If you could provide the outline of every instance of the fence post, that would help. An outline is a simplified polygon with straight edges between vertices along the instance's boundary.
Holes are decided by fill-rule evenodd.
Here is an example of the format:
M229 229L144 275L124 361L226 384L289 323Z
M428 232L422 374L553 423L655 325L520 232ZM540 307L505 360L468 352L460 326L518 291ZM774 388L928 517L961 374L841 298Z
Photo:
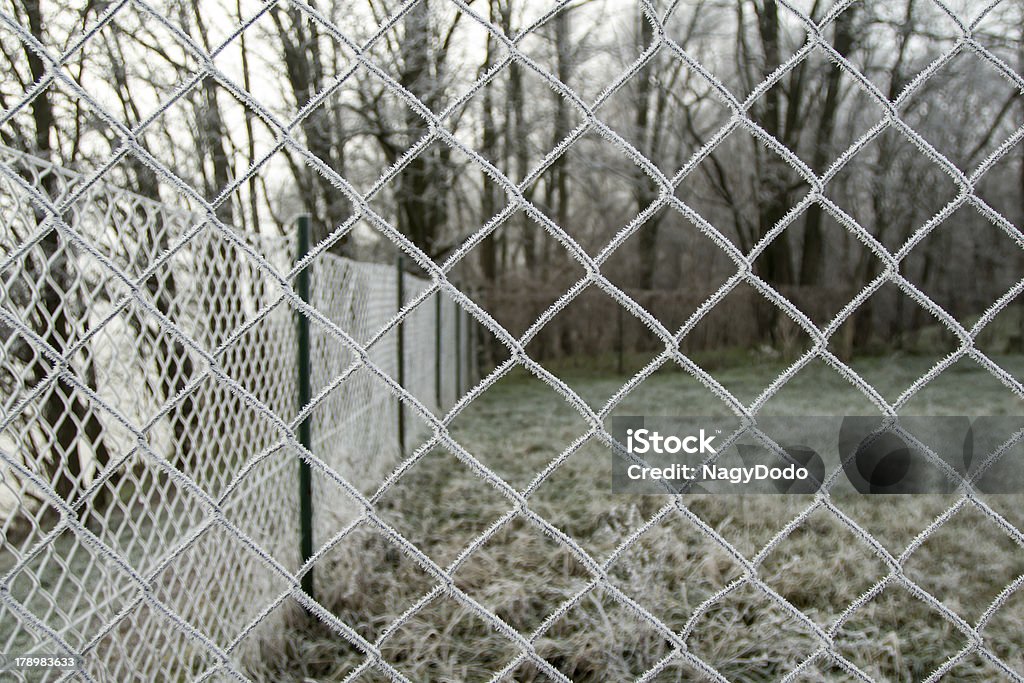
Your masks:
M466 310L466 316L468 335L468 359L467 366L468 384L472 386L478 382L479 376L477 364L478 344L478 337L480 330L479 325L474 323L474 318Z
M618 312L617 339L618 343L617 366L617 371L619 375L624 375L624 307L620 304L617 306Z
M442 332L442 293L439 289L435 296L435 375L434 379L435 383L435 398L438 411L443 411L444 407L442 387L442 374L441 365L443 356L442 349L442 343L443 339Z
M397 382L404 389L405 384L404 349L404 330L402 320L396 325L397 345ZM405 448L404 401L399 395L397 406L397 421L399 454L404 457ZM404 303L404 292L403 259L400 253L396 258L396 272L397 306L396 310L400 311Z
M462 372L462 356L461 319L462 309L458 302L454 302L455 308L454 322L455 326L454 332L455 350L454 358L455 374L454 382L455 384L455 395L456 401L461 398L462 392L461 376Z
M313 554L312 505L312 480L310 464L304 458L300 458L299 468L300 530L300 551L302 562L304 565ZM305 409L311 399L310 324L307 316L298 311L297 316L298 377L298 400L299 410ZM308 253L310 245L310 215L303 215L298 218L297 260L302 258ZM296 276L296 290L300 299L308 305L310 298L310 265L300 271ZM311 448L311 418L308 414L298 425L298 441L307 450ZM301 579L302 590L312 598L314 594L313 583L313 571L311 566Z

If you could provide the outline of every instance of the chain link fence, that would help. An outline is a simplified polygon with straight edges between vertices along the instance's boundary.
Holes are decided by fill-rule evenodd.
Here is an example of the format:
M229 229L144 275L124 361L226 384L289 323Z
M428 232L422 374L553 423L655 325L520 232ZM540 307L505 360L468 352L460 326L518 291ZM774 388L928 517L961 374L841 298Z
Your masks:
M0 151L8 174L3 179L4 309L3 504L5 588L3 647L6 652L92 651L94 665L110 679L127 680L140 671L191 670L208 657L180 630L166 628L165 615L175 611L215 638L238 629L237 605L258 605L268 588L263 576L252 575L252 556L204 531L214 522L203 511L217 504L237 528L259 533L268 552L295 562L289 537L297 523L295 499L280 492L294 488L294 466L282 460L245 479L241 469L262 452L282 449L277 425L256 417L242 387L249 386L276 412L287 415L295 412L294 325L290 311L277 305L247 337L246 347L231 346L230 336L258 310L270 304L274 282L246 263L238 248L257 248L281 267L289 266L288 242L251 235L235 235L236 245L207 230L201 217L82 177L6 148ZM195 592L224 574L245 577L245 585L199 597ZM262 510L248 504L253 495L279 502ZM38 201L63 208L48 218ZM65 222L65 233L52 229L53 218ZM233 378L231 387L213 377Z
M0 649L13 653L86 653L85 677L100 680L126 680L213 667L209 645L235 657L241 633L264 620L274 602L289 594L293 576L300 575L298 457L292 426L299 411L296 319L277 280L252 262L245 252L259 253L262 265L287 273L295 259L295 239L213 230L203 217L97 182L2 146L0 160L11 173L0 180L3 222L0 237L6 259L3 280L3 427L0 431L4 592ZM380 481L399 460L399 406L394 394L358 366L360 362L317 326L306 350L318 407L310 415L313 450L345 480ZM368 356L385 374L398 375L396 333L375 341L397 314L399 289L395 268L322 254L312 268L311 304L329 321L368 346ZM468 373L466 348L453 342L457 308L441 301L420 307L403 321L405 387L431 412L455 401L457 362ZM314 538L322 544L357 507L339 502L335 491L318 480ZM426 289L426 281L399 270L410 298ZM410 439L422 433L422 420L404 415ZM37 202L67 207L48 218Z
M1021 248L1019 228L974 192L977 182L1024 137L1020 126L969 173L962 171L901 118L902 104L957 54L970 52L1022 91L1024 79L972 36L995 1L967 23L943 3L934 3L960 30L956 42L891 100L823 36L823 31L852 3L839 1L816 22L785 1L778 4L807 31L807 42L741 100L664 29L665 11L640 2L652 39L641 55L589 102L519 48L521 40L569 6L561 1L511 37L470 4L455 0L449 6L505 51L446 110L433 110L366 53L421 2L397 6L366 44L358 44L314 5L294 0L287 7L350 54L353 63L423 121L429 130L363 194L293 134L330 93L313 98L292 121L281 121L221 69L160 10L139 1L106 5L64 53L40 43L15 15L0 13L8 36L28 46L46 68L0 121L7 122L52 83L100 115L120 142L112 160L134 155L201 211L182 211L104 183L106 165L83 177L10 149L0 149L0 319L3 401L0 443L4 545L0 575L0 649L80 655L81 670L51 673L52 678L96 681L247 678L241 662L254 634L297 603L365 656L351 680L369 672L400 682L410 679L382 654L381 644L432 599L445 595L509 641L517 653L492 679L508 678L525 663L553 681L570 679L537 651L545 629L597 589L662 637L672 651L638 678L650 682L680 661L711 681L726 678L687 646L696 618L735 591L749 588L805 628L817 644L785 680L826 663L851 679L872 679L834 645L844 617L824 628L779 594L758 573L763 558L816 511L827 512L884 562L889 572L843 613L849 615L892 583L903 586L961 634L965 644L928 678L939 679L967 658L978 655L1009 679L1023 680L985 641L985 624L1024 584L1024 576L1007 584L976 623L970 623L903 573L906 556L962 507L973 506L1020 547L1024 534L969 488L897 557L832 502L826 488L754 557L747 557L676 496L636 528L610 556L599 558L531 507L536 490L587 443L617 448L606 423L617 405L663 365L676 363L717 396L730 411L753 422L764 404L812 361L821 360L867 397L882 415L897 416L911 398L960 358L971 358L1021 399L1022 382L974 345L980 332L1024 289L1024 279L994 301L973 327L965 327L901 274L901 263L934 228L962 207L977 211ZM63 69L66 62L128 3L181 39L180 48L199 63L196 79L211 77L276 130L276 149L289 149L350 202L355 215L331 231L339 239L361 220L399 247L425 280L388 266L341 260L322 242L297 259L293 239L235 230L219 218L220 200L210 201L175 174ZM553 389L585 420L588 427L522 490L512 486L451 436L450 423L484 392L520 367ZM828 197L826 186L859 151L886 131L897 131L954 180L958 193L896 251L888 248ZM506 194L507 204L437 264L369 201L432 143L460 152ZM658 211L677 211L731 259L736 271L682 323L670 329L601 272L606 261ZM657 336L664 348L597 410L529 354L527 345L576 298L597 288ZM670 177L601 118L601 107L658 53L668 54L702 79L731 113L725 124ZM585 274L515 336L454 282L452 272L472 249L520 211L557 242ZM517 519L539 530L586 569L588 582L571 600L548 606L548 616L533 634L522 634L456 584L452 571L505 527ZM751 105L816 51L838 66L885 113L827 168L813 168L750 117ZM811 189L746 252L677 196L677 188L732 132L747 131ZM533 201L525 190L586 134L595 134L628 158L656 187L649 205L594 255ZM513 63L553 89L582 120L517 183L447 128L449 115ZM445 449L507 501L508 512L465 546L450 566L441 566L379 514L379 500L433 449ZM747 405L679 349L690 333L730 292L743 284L759 294L812 340L809 348ZM829 347L829 340L861 304L883 285L896 286L952 332L959 346L890 402ZM672 629L609 575L618 558L671 516L688 520L743 568L743 574L701 605L682 631ZM754 261L810 206L818 206L880 260L880 272L821 327L759 273ZM434 587L371 642L303 590L303 579L357 529L372 529L428 575ZM468 393L460 390L472 371L468 316L508 352ZM312 552L299 553L301 514L296 471L301 460L312 472ZM310 395L299 401L297 315L310 325ZM310 301L297 293L296 276L310 268ZM298 435L307 419L313 430L308 445ZM250 24L272 10L268 4L246 20ZM318 585L329 585L335 577L317 574Z

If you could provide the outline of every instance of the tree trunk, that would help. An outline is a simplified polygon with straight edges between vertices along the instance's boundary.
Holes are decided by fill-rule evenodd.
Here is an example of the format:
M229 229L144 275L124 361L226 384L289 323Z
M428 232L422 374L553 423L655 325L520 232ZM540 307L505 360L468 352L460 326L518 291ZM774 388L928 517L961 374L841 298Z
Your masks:
M497 161L498 147L497 143L498 133L494 116L494 96L492 82L484 86L482 106L483 110L481 154L492 163ZM482 274L487 287L494 287L497 277L497 244L500 232L500 227L479 245ZM496 190L487 174L481 171L481 181L482 187L480 225L482 226L496 214L498 201ZM480 76L493 67L493 37L488 33L486 41L484 62L480 70ZM494 20L496 12L495 4L496 0L489 2L490 20Z
M400 176L397 197L399 230L432 259L441 252L440 230L447 224L450 150L446 145L433 143L410 161ZM433 112L442 86L439 79L440 63L432 58L430 47L431 29L429 6L424 0L412 8L404 20L405 31L401 44L402 69L400 83ZM427 124L420 115L411 109L405 108L406 147L410 147L427 133Z
M84 467L80 441L87 441L99 471L109 463L109 453L102 439L102 429L90 406L81 399L76 388L59 375L53 382L52 390L46 393L41 412L55 442L51 447L51 454L45 464L48 478L53 481L56 494L72 505L84 483L81 479ZM69 261L73 256L70 245L63 244L56 227L51 227L38 243L44 258L37 269L29 265L29 275L33 272L40 289L36 315L26 317L38 319L38 333L49 347L63 356L76 335L72 316L85 309L79 302L75 276ZM55 117L48 90L34 97L30 110L35 132L35 153L41 158L52 160L52 136L55 126ZM24 0L23 6L31 35L43 43L47 43L40 0ZM33 386L44 380L54 367L53 362L38 353L30 373ZM24 51L32 78L36 83L45 76L46 70L42 60L31 50L26 47ZM46 195L53 199L58 190L54 173L47 173L38 178ZM36 211L36 221L40 226L48 219L44 213ZM81 439L80 429L85 431L86 439Z
M820 174L824 171L832 149L832 139L839 107L841 78L843 72L837 67L832 67L827 78L825 98L816 134L812 159L812 167L815 173ZM823 212L820 204L814 203L808 209L806 215L803 250L800 274L800 285L816 285L822 282L824 251L824 237L822 231ZM853 5L836 17L834 47L839 54L845 57L850 53L854 45L855 33L853 21L857 6Z
M323 86L323 67L315 24L307 23L301 11L293 8L286 11L290 19L288 27L280 19L281 8L276 8L271 13L281 42L287 79L297 106L304 107ZM348 218L350 211L349 202L326 176L300 163L293 167L304 206L313 214L312 239L314 243L319 242ZM336 130L325 108L327 104L322 104L299 123L308 151L341 176L345 174L345 157L341 130ZM344 251L347 238L343 238L331 249L339 254Z
M657 221L652 218L640 227L637 237L638 243L637 286L641 289L648 290L653 287L657 261ZM650 115L651 99L651 86L649 78L639 77L637 81L636 107L634 111L634 126L640 150L649 159L654 152L650 147L652 119ZM652 179L647 176L640 168L634 168L635 182L634 193L637 214L644 211L657 197L657 190ZM639 50L645 50L653 40L653 26L641 12L639 19L638 46Z
M545 209L548 213L563 230L568 230L569 210L568 173L566 169L566 154L561 154L551 165L548 171L548 181L545 186ZM556 75L561 82L568 84L572 74L571 35L570 31L569 8L565 8L553 18L557 60ZM569 132L569 120L566 101L557 93L553 93L553 102L555 109L554 124L550 146L553 150ZM552 254L545 248L539 255L544 268L547 268ZM552 240L546 240L544 245L553 246Z
M777 153L757 145L757 153L764 156L757 184L759 238L763 239L785 215L789 205L789 193L786 187L787 164ZM769 284L786 286L794 283L794 273L791 251L787 232L783 231L770 242L755 264L755 271ZM762 69L762 78L767 78L780 63L780 30L776 4L771 0L765 0L757 9L758 29L765 57L765 62ZM770 89L762 98L761 117L765 131L778 140L782 140L781 110L782 89L777 86Z

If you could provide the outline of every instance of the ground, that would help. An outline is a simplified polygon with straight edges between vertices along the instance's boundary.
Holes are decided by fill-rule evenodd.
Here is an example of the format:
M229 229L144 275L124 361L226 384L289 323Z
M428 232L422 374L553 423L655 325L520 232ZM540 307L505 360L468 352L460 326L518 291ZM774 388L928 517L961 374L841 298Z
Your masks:
M890 572L880 555L852 529L860 527L896 558L911 548L903 564L905 576L974 626L1002 589L1024 573L1024 551L1012 537L971 504L965 504L919 544L914 538L959 499L941 495L836 497L831 511L821 504L757 561L757 576L810 619L802 622L753 584L742 583L711 604L701 604L745 574L740 562L706 532L713 531L750 561L790 522L814 504L813 496L686 497L665 513L669 497L611 494L609 450L592 439L561 464L528 496L529 506L598 563L605 563L625 539L658 513L658 522L608 564L607 575L615 590L590 586L594 575L572 553L521 515L513 517L476 550L460 558L463 549L513 507L509 501L446 450L432 450L382 497L381 515L441 567L453 566L454 584L533 643L537 652L572 681L631 681L662 662L654 681L700 680L700 675L683 659L661 661L673 651L672 638L731 681L777 681L820 647L816 627L828 632L840 654L876 680L922 680L968 644L968 639L953 623L895 579L876 585ZM318 600L372 643L388 661L412 681L485 681L504 669L508 680L549 680L533 662L516 660L520 648L444 591L407 613L436 583L422 568L372 530L359 529L317 566ZM521 492L588 426L551 387L518 371L488 390L452 422L451 433L460 445ZM261 645L246 658L250 676L265 681L341 681L364 662L364 655L324 626L295 609L282 628L261 633ZM972 360L961 360L907 403L905 414L956 415L1020 414L1020 400ZM798 373L763 409L764 414L819 415L876 413L865 397L820 361ZM617 415L725 415L726 406L681 370L655 373L615 409ZM984 621L983 641L1005 664L1024 676L1024 594L1016 592ZM935 363L934 357L894 356L855 361L853 366L890 401ZM752 402L783 367L777 361L715 366L714 376L743 402ZM620 375L564 369L558 374L596 409L601 407L625 381ZM958 662L947 680L990 681L1008 676L973 652ZM1018 529L1024 528L1020 495L986 497L986 503ZM849 680L851 676L822 658L808 663L797 680ZM1022 377L1024 356L996 358L1013 376ZM667 633L628 607L634 601L671 630ZM354 678L363 681L387 680L381 672L365 666ZM397 629L388 625L406 613Z

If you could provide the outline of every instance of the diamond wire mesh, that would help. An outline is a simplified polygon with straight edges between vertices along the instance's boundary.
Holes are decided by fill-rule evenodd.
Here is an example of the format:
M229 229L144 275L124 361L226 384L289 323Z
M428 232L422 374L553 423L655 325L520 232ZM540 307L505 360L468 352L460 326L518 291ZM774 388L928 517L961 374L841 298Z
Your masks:
M359 360L354 352L341 346L322 328L312 331L312 392L323 395L312 412L312 450L347 481L376 483L384 480L401 456L396 434L399 407L393 395L365 369L351 370ZM316 260L311 282L311 305L337 326L359 340L370 340L386 327L396 313L398 292L395 267L378 264L360 263L325 252ZM444 342L437 349L435 324L440 313L442 326L451 327L458 309L445 301L439 311L430 300L403 317L404 388L434 414L454 401L454 380L442 371L454 365L455 345ZM314 518L316 539L326 539L358 514L356 502L334 497L334 486L320 477L314 480L314 500L332 500L336 503L316 507ZM397 340L395 332L384 335L367 351L370 361L390 376L397 376ZM405 298L416 297L426 290L428 282L403 272ZM425 433L426 423L412 415L403 415L409 444ZM434 373L439 360L442 372ZM434 382L441 380L440 393Z
M659 14L649 2L641 3L655 39L635 62L589 104L518 48L519 41L568 5L563 1L516 36L506 36L465 2L452 0L458 11L482 27L507 53L443 112L433 112L369 57L365 51L417 3L404 3L364 46L357 44L310 3L294 0L288 4L317 26L359 65L426 121L430 130L364 195L306 148L279 119L219 70L195 43L184 41L203 66L195 77L210 76L279 131L278 149L288 149L324 176L356 206L356 215L333 233L340 238L361 218L399 246L430 276L397 316L391 316L366 339L346 328L344 293L303 305L289 285L293 272L312 262L328 271L345 269L317 250L290 270L268 246L233 232L216 218L216 207L169 171L121 124L59 68L68 55L53 54L6 13L2 22L47 64L47 72L1 120L6 121L38 92L56 83L109 123L122 142L111 161L135 154L187 199L204 208L195 231L184 218L174 246L136 262L109 248L109 238L66 216L88 199L104 166L67 197L40 191L37 170L26 179L10 158L0 164L14 209L8 227L14 237L1 264L7 298L43 296L10 276L42 268L55 234L59 259L68 260L72 243L89 265L71 267L75 286L87 282L86 271L109 283L113 309L130 310L139 326L204 369L179 378L188 391L207 397L212 417L196 406L213 444L249 432L241 469L232 474L205 463L174 469L158 453L160 421L182 412L178 393L163 400L104 395L84 345L73 345L85 332L76 329L58 344L37 331L53 324L0 308L8 357L23 353L52 368L37 389L5 403L4 435L18 445L17 453L30 452L35 415L63 385L65 411L82 423L75 399L106 418L101 430L145 468L146 494L159 496L162 511L176 495L189 500L179 506L196 526L182 543L163 542L160 519L127 523L129 542L140 541L138 559L111 537L109 522L96 532L78 518L104 486L86 472L70 483L75 497L59 493L60 480L48 480L5 449L5 484L19 502L35 499L56 509L61 520L35 532L44 540L20 553L19 568L4 577L3 610L67 651L91 654L87 681L132 671L191 670L245 677L236 667L239 643L290 595L367 655L351 678L373 667L392 680L408 680L379 653L382 642L434 596L447 593L516 645L521 653L493 677L499 680L527 660L554 680L568 679L534 649L544 626L529 637L519 633L456 586L450 573L513 518L525 519L567 549L591 573L592 580L575 598L555 607L544 624L550 624L598 586L665 637L675 650L640 677L650 681L674 661L684 660L714 681L725 678L687 649L686 641L700 613L742 585L751 586L807 627L820 644L786 679L793 679L818 660L830 660L853 678L871 679L837 650L832 639L846 617L889 584L902 584L962 633L968 643L929 677L937 680L975 652L1012 679L1021 680L983 641L984 624L1022 583L1008 584L977 623L970 624L902 573L902 564L913 548L895 557L832 503L826 490L752 558L746 557L676 498L665 505L607 558L599 560L529 507L530 495L587 441L615 446L603 423L616 405L664 363L679 363L737 414L751 418L790 378L814 359L821 359L867 396L884 415L896 415L909 399L958 359L969 356L1022 398L1022 384L972 344L979 333L1024 287L1023 280L1001 298L968 330L900 274L900 262L941 222L962 206L971 206L1022 246L1015 226L974 192L974 186L1024 135L1022 127L966 175L901 119L900 109L916 90L956 54L971 51L1021 90L1024 79L974 39L971 32L998 2L990 2L968 23L939 1L934 2L962 32L954 45L919 74L893 102L828 43L823 31L851 3L839 1L817 25L785 0L778 3L807 28L808 41L741 101L663 29L678 2ZM296 572L265 522L252 529L237 520L231 501L267 501L260 487L298 455L308 459L320 475L350 498L356 515L343 529L325 521L321 531L336 533L318 549L314 562L360 524L375 529L435 578L437 586L372 644L297 590ZM248 372L281 372L290 354L255 360L244 354L231 365L231 348L257 349L251 335L289 335L274 319L296 308L313 321L324 361L317 368L319 386L339 386L362 375L378 390L403 399L411 414L434 434L368 496L344 474L360 453L347 439L336 455L337 436L319 431L312 451L299 453L291 428L304 413L344 411L351 404L334 389L319 394L296 416L279 394L245 382ZM513 488L461 447L446 429L464 407L519 365L557 391L591 426L522 491ZM508 205L438 266L367 203L425 147L439 141L466 154L507 194ZM602 265L656 210L678 210L735 262L737 271L678 331L669 330L600 273ZM602 289L658 335L666 349L596 411L524 349L538 329L590 286ZM525 334L517 339L447 279L455 264L519 209L561 243L587 274L544 312ZM656 54L665 50L704 79L733 114L729 120L675 175L668 177L599 117L600 107ZM509 500L509 513L466 547L452 566L439 567L377 514L373 503L434 446L444 446ZM587 132L595 132L625 153L660 189L657 199L593 258L522 192ZM825 185L870 141L891 128L904 136L957 183L961 191L896 252L889 250L824 194ZM676 188L732 131L744 128L806 180L811 190L746 254L674 194ZM884 116L819 175L748 116L751 105L814 51L821 51L885 110ZM518 184L446 129L445 120L513 61L541 77L584 119ZM796 322L815 343L748 406L678 350L680 341L738 284L746 282ZM825 630L773 590L757 574L765 555L817 509L827 510L888 564L890 572ZM821 329L753 270L753 261L811 204L817 204L884 263L882 272ZM608 568L644 534L675 514L687 519L740 563L746 574L704 602L681 632L674 632L609 578ZM826 347L829 339L860 304L888 282L945 323L961 345L891 403ZM409 323L437 292L444 292L508 348L512 354L442 417L427 392L396 384L386 339L400 321ZM236 253L237 271L222 291L194 304L165 309L147 285L169 261L180 260L183 271L202 272L193 260L210 253ZM101 570L104 585L120 586L101 599L84 591L75 572L61 571L61 580L79 587L70 607L88 601L87 622L77 621L66 604L47 594L28 563L45 556L63 534ZM197 579L181 567L199 567L218 551L227 563L250 557L252 572L232 586L250 592L263 579L280 593L276 600L246 601L237 590L224 598L251 611L228 625L223 615L189 594ZM974 505L1020 545L1022 533L969 490L917 538L918 546L960 507ZM94 324L65 296L55 310L96 334L117 337L116 313ZM124 5L114 2L68 51L74 52ZM213 309L222 316L231 343L202 324ZM131 4L179 36L167 17L141 0ZM156 579L173 566L177 592L161 590ZM387 418L383 398L377 411L370 400L368 422ZM145 387L149 367L127 367L119 372L136 372ZM147 532L163 555L142 552ZM324 101L317 96L299 114L297 121ZM161 620L174 627L156 632L149 625ZM46 283L64 291L79 291L69 283ZM262 347L282 351L288 344L269 342ZM250 415L230 422L229 413ZM19 575L28 586L19 594Z
M4 252L13 257L4 272L5 392L2 437L7 597L2 647L8 651L33 652L48 641L35 639L30 626L43 627L73 652L96 651L89 664L115 681L148 672L201 670L209 658L143 603L126 571L145 581L178 615L214 642L228 642L280 588L248 549L214 529L201 501L164 469L174 467L228 519L272 558L296 556L295 448L238 394L200 372L194 355L131 299L137 295L204 348L211 348L218 368L276 415L296 414L295 326L292 311L273 295L278 285L248 264L243 254L208 230L202 215L181 211L98 181L61 217L67 225L95 248L96 259L62 238L45 247L30 243L44 231L21 189L8 177L2 182ZM314 417L314 450L347 478L382 479L399 456L394 436L397 409L394 397L364 372L330 388L355 358L319 331L312 338L313 387L325 391ZM369 338L395 316L397 291L394 268L323 255L313 269L313 306L359 339ZM434 311L421 306L405 319L407 388L436 412ZM85 179L32 157L0 146L0 159L32 187L45 187L56 202L72 194ZM28 335L66 348L68 370L85 383L63 389L44 375L46 360L28 346ZM281 270L289 268L293 243L279 237L233 233ZM393 335L371 349L370 358L395 375L397 351ZM327 538L349 506L320 506L316 531ZM95 261L104 257L138 279L134 293ZM71 442L59 432L61 418L74 419L78 427ZM405 273L405 291L417 295L427 282ZM210 590L221 576L234 576L231 590ZM320 486L315 498L331 501L331 489ZM296 575L299 563L289 558L282 567ZM48 287L60 305L47 307ZM410 435L423 432L407 417ZM71 462L86 463L70 478ZM73 529L97 533L83 540Z
M3 649L10 652L47 650L45 634L74 651L93 650L89 669L121 681L141 671L190 670L207 655L161 625L163 618L138 592L140 584L216 640L235 633L240 605L259 604L267 579L252 570L253 556L209 533L198 538L198 532L212 523L202 508L216 501L224 515L249 533L259 534L266 552L287 559L293 546L287 532L296 525L296 502L278 492L292 488L294 468L282 458L235 481L240 469L265 450L280 449L278 430L228 387L210 379L192 350L161 325L158 315L170 319L198 345L212 350L220 371L251 387L264 403L282 415L295 412L294 323L287 307L277 306L241 338L233 341L227 335L268 302L274 284L249 265L236 249L206 229L203 218L100 183L85 187L83 178L4 148L0 158L24 185L7 175L0 181L4 220L0 234L7 258L3 272L4 350L3 456L5 575ZM93 254L63 236L52 239L24 190L47 187L48 199L57 203L81 190L62 218ZM282 268L290 262L287 241L239 234ZM205 590L220 573L238 576L240 584L229 590ZM261 508L248 504L254 497L278 502ZM43 354L65 353L66 368ZM116 277L100 260L129 276L128 283ZM74 420L78 429L62 432L62 420ZM77 380L54 378L61 371Z

